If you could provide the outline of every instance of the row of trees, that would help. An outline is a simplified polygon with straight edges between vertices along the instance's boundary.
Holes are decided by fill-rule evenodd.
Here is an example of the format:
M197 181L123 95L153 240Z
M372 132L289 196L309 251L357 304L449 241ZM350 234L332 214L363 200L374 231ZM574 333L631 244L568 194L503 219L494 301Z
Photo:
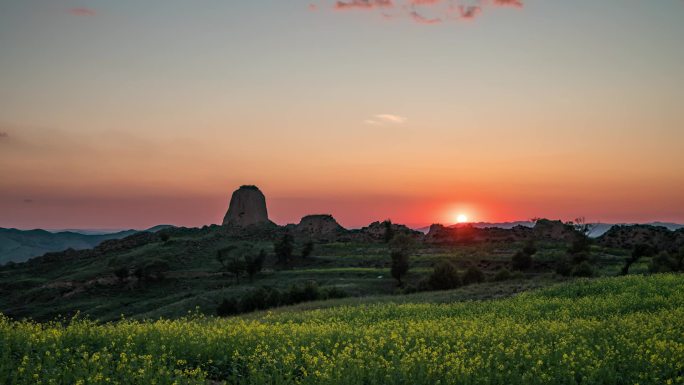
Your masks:
M225 298L216 309L217 315L222 316L226 316L259 310L263 310L276 307L295 304L304 302L337 298L342 298L348 296L345 292L334 287L330 288L320 288L315 281L309 281L303 284L290 286L288 289L282 290L270 287L263 287L257 288L245 294L239 298Z
M267 257L267 252L263 249L256 249L252 244L246 243L232 245L218 250L216 254L216 259L221 265L221 271L231 274L238 285L240 281L240 277L246 275L251 283L255 276L262 270ZM278 265L285 267L290 265L294 258L294 239L291 234L285 233L279 240L274 243L273 247L276 259ZM303 245L300 256L307 259L312 253L314 249L314 243L310 241Z

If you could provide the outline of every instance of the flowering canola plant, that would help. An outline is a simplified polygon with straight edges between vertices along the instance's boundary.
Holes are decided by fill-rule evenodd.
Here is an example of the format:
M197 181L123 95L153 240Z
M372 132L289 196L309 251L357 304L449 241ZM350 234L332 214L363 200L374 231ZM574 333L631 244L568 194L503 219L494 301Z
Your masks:
M125 320L103 324L78 318L65 322L38 323L30 321L14 321L0 314L0 384L402 384L684 384L684 275L653 275L576 281L502 300L440 304L421 303L348 306L313 311L268 313L260 318L220 318L195 316L174 320L140 321Z

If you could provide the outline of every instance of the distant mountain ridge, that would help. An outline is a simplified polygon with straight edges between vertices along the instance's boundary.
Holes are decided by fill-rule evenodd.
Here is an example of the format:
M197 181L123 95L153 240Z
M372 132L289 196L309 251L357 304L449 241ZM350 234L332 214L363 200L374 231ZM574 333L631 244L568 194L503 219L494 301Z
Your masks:
M662 222L654 221L656 222L640 223L616 223L612 224L606 223L593 223L594 227L589 234L589 236L594 238L602 235L612 228L613 226L624 225L634 225L639 224L664 227L671 231L674 231L684 227L684 224L671 223L667 222ZM471 223L471 225L476 228L495 228L510 229L516 226L533 227L535 222L529 221L515 221L513 222L496 222L492 223L488 222L483 222ZM414 229L416 230L425 233L429 232L430 226L426 226L424 227ZM452 227L458 225L450 225L446 227Z
M109 233L90 233L86 230L52 232L40 229L30 230L22 230L11 228L0 228L0 265L10 262L23 262L31 258L39 256L49 252L59 252L70 248L77 250L94 248L104 241L114 239L121 239L141 231L131 229ZM167 225L160 225L142 231L154 232L173 226Z

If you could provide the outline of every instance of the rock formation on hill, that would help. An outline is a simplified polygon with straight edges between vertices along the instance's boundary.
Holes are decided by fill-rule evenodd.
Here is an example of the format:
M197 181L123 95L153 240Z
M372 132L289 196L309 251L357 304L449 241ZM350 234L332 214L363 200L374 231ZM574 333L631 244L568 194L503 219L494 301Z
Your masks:
M684 229L679 229L674 232L663 226L641 225L616 225L597 239L598 244L608 247L630 249L639 244L645 244L656 248L660 250L668 250L675 251L684 246Z
M248 185L243 185L233 193L230 202L228 211L225 216L223 221L223 225L242 227L258 224L266 223L270 223L268 217L265 196L256 186Z
M385 239L386 234L387 230L387 226L386 222L377 221L370 224L366 227L361 228L359 232L367 237L370 241L381 241ZM413 230L404 225L399 224L391 223L391 230L394 235L401 234L405 234L413 237L419 239L423 239L423 235L420 231Z
M308 215L302 218L299 224L295 225L295 233L300 236L312 239L323 239L334 240L339 236L345 234L347 231L336 221L332 215Z

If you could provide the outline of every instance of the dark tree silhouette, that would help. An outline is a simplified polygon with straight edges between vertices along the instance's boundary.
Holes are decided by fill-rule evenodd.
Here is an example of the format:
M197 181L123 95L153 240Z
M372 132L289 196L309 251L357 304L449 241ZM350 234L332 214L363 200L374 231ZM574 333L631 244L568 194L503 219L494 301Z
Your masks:
M288 265L292 258L294 246L293 245L294 240L292 235L289 233L285 233L279 241L274 244L274 249L278 263L282 265Z
M415 249L415 240L409 236L404 234L398 234L389 243L391 262L391 275L397 280L400 287L403 286L402 277L409 271L409 259L410 253Z

